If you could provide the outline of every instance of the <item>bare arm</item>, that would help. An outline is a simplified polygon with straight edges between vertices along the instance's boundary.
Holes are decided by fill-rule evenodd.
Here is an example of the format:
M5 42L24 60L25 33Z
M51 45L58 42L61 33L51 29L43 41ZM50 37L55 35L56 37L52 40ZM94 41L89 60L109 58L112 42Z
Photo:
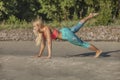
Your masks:
M50 30L47 26L46 28L46 38L48 50L48 54L47 58L51 58L52 50L52 43Z
M42 35L42 40L40 46L40 50L38 56L39 57L41 57L46 45L46 43L44 42L46 42L44 38L43 37Z

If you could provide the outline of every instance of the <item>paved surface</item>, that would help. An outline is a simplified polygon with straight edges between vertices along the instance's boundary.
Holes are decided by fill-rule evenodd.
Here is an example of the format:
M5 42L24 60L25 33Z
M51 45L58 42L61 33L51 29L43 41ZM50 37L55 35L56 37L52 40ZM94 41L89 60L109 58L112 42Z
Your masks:
M0 44L0 80L120 80L120 43L116 42L91 42L99 48L103 50L103 54L98 58L97 59L93 58L94 54L94 52L92 52L87 49L86 49L72 45L66 42L53 42L53 55L52 59L46 59L36 58L30 57L36 54L39 50L39 47L37 47L33 44L35 43L30 41L20 42L7 42L1 41ZM45 52L45 56L47 52L47 50L46 49Z

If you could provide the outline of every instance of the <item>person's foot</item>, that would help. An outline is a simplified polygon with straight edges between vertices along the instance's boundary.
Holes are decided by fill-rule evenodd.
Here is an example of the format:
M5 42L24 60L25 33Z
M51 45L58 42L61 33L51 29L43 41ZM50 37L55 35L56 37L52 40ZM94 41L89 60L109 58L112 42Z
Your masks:
M90 13L89 16L90 17L92 18L98 15L100 13Z
M98 50L100 51L97 51L95 56L93 57L98 58L102 52L102 50Z
M44 59L51 59L51 57L47 56L45 56L40 58Z

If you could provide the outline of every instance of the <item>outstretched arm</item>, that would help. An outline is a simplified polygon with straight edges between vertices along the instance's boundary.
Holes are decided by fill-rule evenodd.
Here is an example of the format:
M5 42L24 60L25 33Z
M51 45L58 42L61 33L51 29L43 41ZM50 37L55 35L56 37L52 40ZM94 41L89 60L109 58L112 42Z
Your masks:
M50 30L47 26L46 28L46 37L48 50L48 54L47 58L51 58L52 52L52 43Z
M38 56L39 57L41 57L46 45L45 40L42 35L42 38L40 46L40 50Z

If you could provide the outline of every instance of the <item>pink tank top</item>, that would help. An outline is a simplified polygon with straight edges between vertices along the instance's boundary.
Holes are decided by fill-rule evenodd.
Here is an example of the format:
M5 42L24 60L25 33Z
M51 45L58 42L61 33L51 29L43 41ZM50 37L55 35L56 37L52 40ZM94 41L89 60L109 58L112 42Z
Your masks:
M58 30L54 29L51 35L52 40L53 39L56 39L58 35Z
M51 35L52 40L53 39L56 39L58 35L58 30L56 29L54 29ZM43 34L44 38L46 38L45 34Z

